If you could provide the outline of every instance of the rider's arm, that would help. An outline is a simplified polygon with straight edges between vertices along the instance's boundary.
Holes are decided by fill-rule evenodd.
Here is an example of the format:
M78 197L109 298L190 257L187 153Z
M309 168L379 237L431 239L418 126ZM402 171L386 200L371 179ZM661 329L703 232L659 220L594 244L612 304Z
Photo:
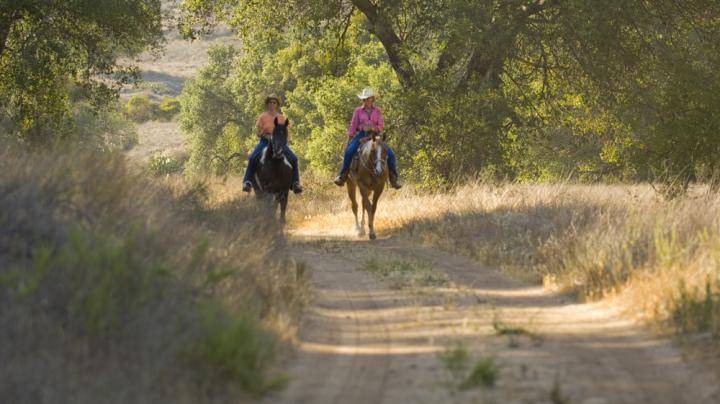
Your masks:
M262 137L263 133L262 126L261 118L262 120L262 115L260 115L257 120L256 123L256 133L258 137Z
M358 130L359 128L359 115L358 110L355 110L353 114L347 134L349 138L353 137Z
M380 132L384 132L384 127L385 125L383 116L381 111L380 108L378 108L376 109L377 113L377 128L379 131Z

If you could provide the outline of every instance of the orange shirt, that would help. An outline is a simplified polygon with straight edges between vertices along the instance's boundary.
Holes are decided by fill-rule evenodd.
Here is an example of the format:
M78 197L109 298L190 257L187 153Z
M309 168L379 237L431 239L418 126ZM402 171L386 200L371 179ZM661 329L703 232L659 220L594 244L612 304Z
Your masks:
M273 130L275 126L274 121L275 117L277 117L279 123L285 123L285 118L282 114L272 115L270 112L266 111L259 116L257 121L256 126L260 135L265 134L269 135L273 133Z

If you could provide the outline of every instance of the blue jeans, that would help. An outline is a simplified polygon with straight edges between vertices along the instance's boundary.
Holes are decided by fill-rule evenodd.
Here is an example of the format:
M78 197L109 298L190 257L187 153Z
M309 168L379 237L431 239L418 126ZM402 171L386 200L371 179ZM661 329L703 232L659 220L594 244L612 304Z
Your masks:
M258 144L253 151L249 159L247 168L244 177L243 182L252 182L254 175L255 167L254 163L260 155L265 147L269 146L269 142L266 138L261 138ZM299 177L298 158L290 148L286 144L284 151L290 162L293 168L293 183L298 182L299 184Z
M354 155L356 154L360 146L360 140L368 135L365 131L361 131L352 138L347 148L344 156L343 163L340 174L342 174L348 171ZM387 158L388 166L390 170L396 177L398 176L396 158L394 153L390 146L386 144L388 150L388 154Z

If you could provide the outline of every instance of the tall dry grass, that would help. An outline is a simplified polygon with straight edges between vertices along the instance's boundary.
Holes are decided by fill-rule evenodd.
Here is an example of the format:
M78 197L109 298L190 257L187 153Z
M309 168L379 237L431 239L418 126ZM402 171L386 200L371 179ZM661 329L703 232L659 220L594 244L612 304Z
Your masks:
M132 171L121 156L108 154L54 153L30 154L22 150L0 147L0 359L0 402L145 403L167 402L188 403L243 401L280 386L284 380L277 371L277 356L285 340L293 337L300 312L307 299L307 287L301 268L287 256L281 231L274 222L258 214L253 203L235 199L212 201L207 186L163 183Z
M390 232L447 250L463 254L522 278L591 299L613 296L621 298L630 312L656 324L669 325L681 332L706 331L718 336L720 314L720 195L698 187L688 196L667 202L648 185L524 185L518 184L492 185L475 183L457 187L449 193L430 194L410 189L387 193L381 201L376 226L380 234ZM292 218L293 225L302 231L323 232L340 229L350 235L354 224L344 191L325 184L314 189L311 184L307 201Z

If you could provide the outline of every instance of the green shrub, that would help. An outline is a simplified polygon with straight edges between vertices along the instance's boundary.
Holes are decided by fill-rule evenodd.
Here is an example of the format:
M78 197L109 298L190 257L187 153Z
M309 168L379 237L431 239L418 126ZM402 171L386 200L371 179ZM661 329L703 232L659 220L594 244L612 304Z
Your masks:
M498 370L492 357L483 357L478 360L470 373L467 373L468 364L471 358L468 350L464 344L460 343L456 343L455 345L438 354L438 358L442 363L452 378L450 382L452 388L458 388L462 390L468 389L480 386L489 387L493 386L497 378Z
M462 379L463 375L465 374L470 356L467 348L461 343L459 343L451 348L449 346L445 351L438 354L438 357L448 371L455 380Z
M672 321L680 333L709 332L716 337L720 335L720 293L715 292L714 282L709 278L706 282L704 291L699 288L691 289L682 281L678 287L679 291L674 303L675 307L672 316Z
M152 174L156 176L164 176L174 174L183 171L183 166L178 160L173 157L162 154L151 157L149 164L149 168Z
M181 107L181 102L176 98L168 97L164 97L160 103L158 107L158 114L159 118L163 120L168 121L172 120L176 115L180 113Z
M89 148L112 151L119 150L128 150L138 144L139 138L135 124L123 111L122 105L119 102L102 110L98 111L89 103L78 103L74 106L73 115L73 128L72 136L68 139L79 143L85 148Z
M18 366L0 368L0 392L13 388L25 396L45 387L57 393L57 399L64 402L234 402L282 386L284 379L270 374L279 342L274 332L286 333L295 324L305 300L305 282L299 282L282 246L280 228L258 216L253 205L240 200L208 208L204 186L163 186L128 169L123 156L115 153L25 153L16 148L0 147L0 249L3 253L0 268L0 324L0 357ZM66 389L66 374L81 388ZM107 388L113 388L113 398L107 399Z
M148 95L134 95L128 101L126 111L127 115L133 120L137 122L143 122L154 119L157 114L157 106L153 104Z
M479 386L488 387L493 387L497 378L498 370L492 357L485 357L478 360L478 361L471 372L459 387L462 389L467 389Z
M431 263L423 260L408 260L396 257L374 257L366 261L362 269L375 273L383 277L389 283L391 288L395 289L399 289L407 287L420 287L443 286L447 285L448 281L445 275L436 271Z
M265 377L274 360L275 342L272 336L263 330L256 316L243 312L233 314L227 310L215 305L207 305L201 309L200 318L203 323L202 336L189 350L188 357L190 361L198 366L207 368L208 374L212 374L228 382L238 383L244 390L256 396L283 386L285 382L285 378L281 376L269 379Z
M48 272L62 273L65 278L76 285L71 291L67 291L65 295L70 316L68 324L78 332L95 337L108 335L116 329L122 316L129 314L132 308L149 301L163 291L162 281L170 273L162 260L148 259L137 252L149 248L155 240L139 233L127 235L124 239L105 234L92 232L78 224L71 226L68 242L54 248L41 246L37 247L32 251L33 265L27 270L7 272L0 284L13 290L17 297L28 298L39 290L41 282L51 281L55 275Z

